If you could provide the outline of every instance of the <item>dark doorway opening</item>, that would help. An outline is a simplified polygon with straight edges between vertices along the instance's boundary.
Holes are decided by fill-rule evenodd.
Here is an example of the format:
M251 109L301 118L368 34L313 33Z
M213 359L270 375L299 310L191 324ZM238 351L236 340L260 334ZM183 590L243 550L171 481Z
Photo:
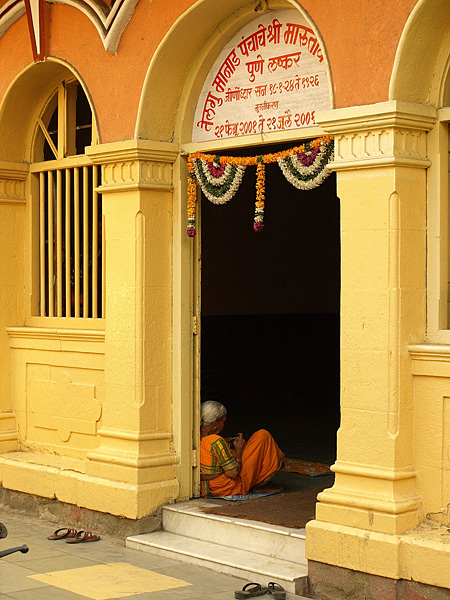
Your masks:
M227 204L218 206L211 203L202 195L202 277L201 378L201 399L221 401L229 410L224 436L242 431L247 439L258 428L269 429L287 456L332 464L336 457L336 435L339 425L340 365L339 320L340 286L340 209L334 173L314 190L301 191L292 186L285 178L277 164L266 166L265 229L259 233L253 232L256 168L248 167L239 191ZM264 146L227 153L235 155L264 154L285 148Z

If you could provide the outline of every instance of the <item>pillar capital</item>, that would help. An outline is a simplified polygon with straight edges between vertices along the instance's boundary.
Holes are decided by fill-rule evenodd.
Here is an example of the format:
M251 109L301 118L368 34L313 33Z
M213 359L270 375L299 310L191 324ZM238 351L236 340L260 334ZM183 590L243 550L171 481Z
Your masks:
M4 162L0 162L0 204L25 204L25 181L28 175L29 169L29 165L24 163Z
M89 147L86 152L94 164L102 164L102 184L97 190L103 194L129 191L137 189L142 190L156 190L169 191L173 190L172 181L172 166L178 156L178 149L174 143L156 142L145 140L128 140L123 142L112 143Z
M338 171L378 167L399 167L428 168L431 163L427 156L426 134L434 125L436 118L436 110L435 106L396 101L386 101L378 104L337 109L318 113L316 119L326 133L334 136L335 140L334 161L327 166L332 170Z

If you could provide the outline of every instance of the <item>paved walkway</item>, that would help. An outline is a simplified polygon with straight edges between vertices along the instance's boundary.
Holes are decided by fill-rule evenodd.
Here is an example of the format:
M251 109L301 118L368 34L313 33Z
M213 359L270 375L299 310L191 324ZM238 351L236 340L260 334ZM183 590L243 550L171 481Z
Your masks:
M65 523L58 526L3 512L0 519L8 528L8 536L0 541L0 550L27 544L29 552L25 554L18 552L0 559L0 600L82 600L86 598L94 600L112 600L124 598L131 600L183 600L188 599L217 600L229 600L234 598L234 590L241 589L246 582L237 578L215 573L207 569L125 548L123 542L104 536L97 542L74 544L67 544L64 540L50 541L46 538ZM287 600L299 600L298 596L286 594ZM266 594L267 600L274 597Z

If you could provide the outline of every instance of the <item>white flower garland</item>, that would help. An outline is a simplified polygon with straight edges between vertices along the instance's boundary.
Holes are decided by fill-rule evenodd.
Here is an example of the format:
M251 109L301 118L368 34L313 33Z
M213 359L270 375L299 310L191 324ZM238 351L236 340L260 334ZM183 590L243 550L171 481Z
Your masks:
M320 185L332 172L325 166L321 169L327 150L327 145L321 145L316 157L311 165L304 165L299 158L297 154L293 154L285 159L279 158L277 161L286 179L296 188L302 190L311 190ZM316 175L312 178L305 181L300 176L307 176L316 171ZM289 167L289 161L298 175L294 174ZM333 160L333 153L331 153L327 162Z
M210 192L204 184L202 175L205 177L209 184L215 188L218 188L227 183L233 175L233 165L229 164L226 164L224 172L220 177L216 178L211 173L205 160L198 159L194 161L194 166L196 179L206 197L213 203L218 205L227 203L236 193L241 183L247 166L242 166L240 165L234 166L235 174L230 186L228 190L222 196L217 196Z

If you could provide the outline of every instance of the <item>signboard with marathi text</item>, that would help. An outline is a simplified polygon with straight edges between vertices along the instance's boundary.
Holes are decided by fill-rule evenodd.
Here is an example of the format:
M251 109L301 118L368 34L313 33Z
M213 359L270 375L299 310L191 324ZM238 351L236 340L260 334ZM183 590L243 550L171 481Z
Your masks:
M200 142L259 133L293 129L315 125L315 112L331 108L330 93L324 55L317 36L298 11L288 9L269 12L245 26L224 48L207 76L197 104L194 121L192 142Z

